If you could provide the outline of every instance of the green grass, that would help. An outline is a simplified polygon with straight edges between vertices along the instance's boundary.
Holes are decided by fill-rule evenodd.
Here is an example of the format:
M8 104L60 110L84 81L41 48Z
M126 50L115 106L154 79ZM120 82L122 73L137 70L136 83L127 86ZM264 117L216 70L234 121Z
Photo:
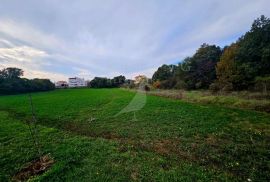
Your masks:
M145 107L136 113L137 121L133 120L133 113L127 113L114 117L117 113L129 103L136 93L118 89L67 89L33 94L33 100L38 120L42 150L44 154L50 153L56 161L52 168L42 175L30 179L34 181L131 181L246 181L250 179L254 181L269 181L270 159L270 115L253 111L234 109L209 105L202 105L148 95ZM31 120L31 112L27 95L0 96L0 137L1 143L0 154L1 162L0 181L7 181L27 163L38 157L31 143L30 136L26 122Z

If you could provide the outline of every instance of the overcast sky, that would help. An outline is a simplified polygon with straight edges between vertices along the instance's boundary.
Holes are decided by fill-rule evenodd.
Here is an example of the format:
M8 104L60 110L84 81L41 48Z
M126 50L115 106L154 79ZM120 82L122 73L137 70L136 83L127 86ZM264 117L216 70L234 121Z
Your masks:
M7 67L18 67L24 69L26 77L31 78L35 77L52 79L53 81L64 80L71 76L79 76L89 80L95 76L113 77L121 74L131 78L139 74L145 74L150 77L159 65L177 63L187 56L191 56L202 43L216 44L222 47L231 43L244 33L249 30L253 20L263 14L270 17L270 0L228 0L224 1L214 0L64 0L1 0L0 5L0 68Z

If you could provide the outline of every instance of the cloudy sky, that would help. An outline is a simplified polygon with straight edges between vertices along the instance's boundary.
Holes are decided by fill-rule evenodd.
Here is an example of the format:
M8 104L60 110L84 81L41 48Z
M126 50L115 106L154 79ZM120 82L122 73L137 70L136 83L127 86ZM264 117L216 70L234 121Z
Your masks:
M66 80L71 76L78 76L90 79L96 76L102 76L111 77L122 74L129 78L133 77L138 74L144 74L151 76L156 68L162 64L177 63L185 57L193 54L202 43L216 44L221 47L234 41L245 32L249 30L253 20L263 14L270 17L270 0L228 0L224 1L214 0L64 0L1 0L0 5L0 68L7 67L19 67L25 71L25 77L32 78L36 77L43 78L49 78L53 80Z

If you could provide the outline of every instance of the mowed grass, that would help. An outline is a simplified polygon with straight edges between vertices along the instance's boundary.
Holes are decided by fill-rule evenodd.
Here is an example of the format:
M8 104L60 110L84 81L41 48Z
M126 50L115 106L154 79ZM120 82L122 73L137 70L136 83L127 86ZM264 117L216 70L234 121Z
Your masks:
M54 158L55 162L51 169L41 175L30 179L36 181L146 181L270 181L270 115L265 113L214 106L187 103L182 101L147 95L145 107L136 112L137 121L133 119L133 112L114 116L131 101L136 93L118 89L68 89L32 94L35 109L39 126L41 147L44 154L49 154ZM37 155L33 147L28 128L26 124L31 118L31 111L27 95L0 96L0 139L1 143L0 154L1 162L0 181L8 181L28 162L36 159Z

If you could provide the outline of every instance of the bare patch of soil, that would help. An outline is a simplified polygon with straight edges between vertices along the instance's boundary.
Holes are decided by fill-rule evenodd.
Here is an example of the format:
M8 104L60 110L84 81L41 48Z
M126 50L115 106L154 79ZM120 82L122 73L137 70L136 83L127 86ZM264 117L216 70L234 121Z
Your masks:
M27 181L30 177L42 174L50 168L54 162L54 160L49 156L51 155L44 155L44 156L25 165L18 173L13 176L12 180L15 181Z

